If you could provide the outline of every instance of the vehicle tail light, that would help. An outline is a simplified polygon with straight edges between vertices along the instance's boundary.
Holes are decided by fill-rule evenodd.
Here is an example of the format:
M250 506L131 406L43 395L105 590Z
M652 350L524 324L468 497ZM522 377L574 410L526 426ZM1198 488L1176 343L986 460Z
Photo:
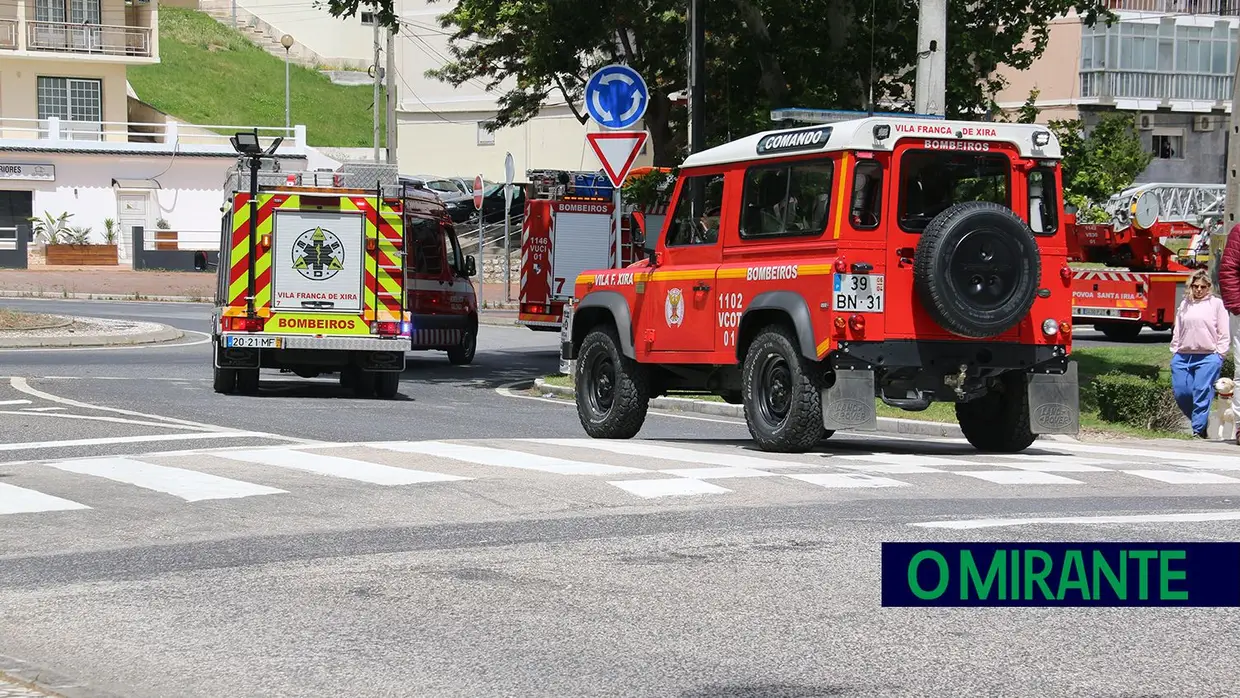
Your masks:
M835 260L834 265L834 269L836 273L843 274L847 272L847 262L842 255Z
M842 316L836 316L834 323L837 333L842 335L845 331L847 327L847 320Z
M1070 267L1065 263L1060 269L1060 273L1061 279L1065 282L1071 281L1072 276L1072 271Z
M398 335L402 324L398 322L386 322L371 322L371 334L376 334L386 336Z
M261 318L232 317L227 319L226 331L258 332L263 330L263 322Z
M849 319L849 325L852 330L857 333L861 333L864 332L865 326L865 319L863 315L857 314L853 314Z

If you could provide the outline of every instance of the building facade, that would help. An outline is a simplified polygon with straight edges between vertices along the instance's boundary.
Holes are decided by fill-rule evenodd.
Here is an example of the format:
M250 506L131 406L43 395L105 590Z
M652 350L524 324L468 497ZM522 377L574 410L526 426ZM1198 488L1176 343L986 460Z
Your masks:
M65 225L94 243L115 242L121 259L131 258L129 229L138 225L161 239L207 250L218 246L218 226L225 174L237 158L225 133L180 122L148 106L135 96L127 83L127 67L159 62L158 11L156 0L17 0L0 4L0 245L12 245L19 228L30 225L30 218L65 218ZM286 137L280 150L295 168L306 166L305 128L260 128L263 137Z
M1050 24L1049 42L1044 56L1026 71L1004 73L1010 85L999 97L1000 108L1017 109L1035 89L1038 93L1036 104L1042 110L1040 120L1081 118L1087 128L1105 112L1120 112L1134 115L1143 145L1155 157L1137 183L1154 182L1220 184L1224 182L1232 92L1240 35L1240 0L1113 0L1108 4L1119 19L1109 26L1101 22L1089 28L1076 15L1057 19Z

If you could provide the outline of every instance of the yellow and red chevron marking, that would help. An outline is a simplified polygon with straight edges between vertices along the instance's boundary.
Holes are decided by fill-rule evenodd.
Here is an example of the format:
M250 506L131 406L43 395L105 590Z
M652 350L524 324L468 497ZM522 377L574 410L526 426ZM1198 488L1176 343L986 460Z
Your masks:
M250 216L249 195L245 193L237 193L234 200L232 245L230 253L230 271L228 291L229 306L245 307L248 284ZM271 249L256 246L255 275L255 307L262 316L270 314ZM258 198L257 235L260 240L264 234L271 234L273 222L272 215L275 209L297 198L281 194L260 194Z
M376 212L374 200L361 196L342 198L342 209L356 210L364 212L366 221L365 236L366 240L376 239L375 252L366 256L363 294L366 317L378 321L400 321L405 319L404 302L404 280L401 250L403 246L403 226L401 216L385 203L380 203L380 209ZM378 303L377 311L375 305L376 299Z

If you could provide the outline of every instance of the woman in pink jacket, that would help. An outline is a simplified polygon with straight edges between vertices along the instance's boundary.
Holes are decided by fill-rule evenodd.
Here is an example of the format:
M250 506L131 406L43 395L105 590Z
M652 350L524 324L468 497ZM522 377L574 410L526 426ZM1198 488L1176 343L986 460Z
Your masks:
M1202 268L1193 272L1188 280L1189 290L1177 311L1171 344L1172 359L1170 364L1173 392L1180 409L1191 422L1194 433L1198 438L1207 438L1208 417L1214 394L1213 384L1219 377L1224 358L1231 344L1229 315L1221 299L1214 295L1209 273Z

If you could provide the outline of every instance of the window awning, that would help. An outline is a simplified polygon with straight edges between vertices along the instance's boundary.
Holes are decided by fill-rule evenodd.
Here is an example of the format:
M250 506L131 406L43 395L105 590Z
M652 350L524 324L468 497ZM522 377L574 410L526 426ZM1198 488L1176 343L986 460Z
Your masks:
M160 183L154 179L114 179L112 181L112 188L129 189L144 189L149 190L162 189Z

